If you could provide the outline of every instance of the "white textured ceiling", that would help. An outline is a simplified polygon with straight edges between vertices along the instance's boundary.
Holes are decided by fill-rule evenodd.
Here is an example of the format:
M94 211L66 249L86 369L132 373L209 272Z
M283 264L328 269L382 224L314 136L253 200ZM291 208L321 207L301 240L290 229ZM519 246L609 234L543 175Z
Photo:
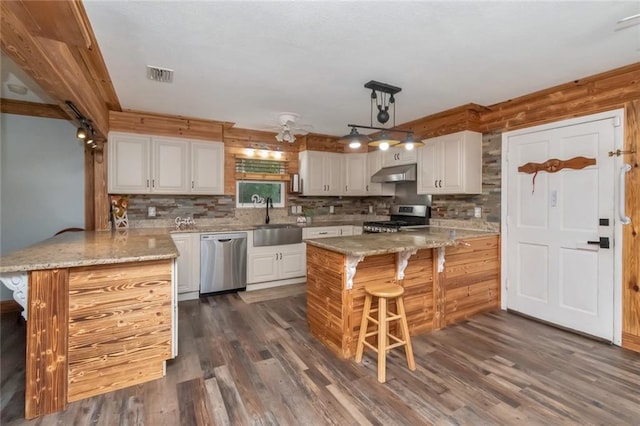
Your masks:
M347 123L369 124L369 91L362 86L373 79L403 88L396 98L396 120L398 124L470 102L487 105L640 61L640 25L614 31L617 20L640 12L640 2L482 2L273 2L101 1L85 0L84 4L123 108L236 122L239 128L265 129L276 124L279 111L299 112L302 123L314 125L314 132L338 135L348 133ZM145 68L148 64L176 70L172 85L146 80Z

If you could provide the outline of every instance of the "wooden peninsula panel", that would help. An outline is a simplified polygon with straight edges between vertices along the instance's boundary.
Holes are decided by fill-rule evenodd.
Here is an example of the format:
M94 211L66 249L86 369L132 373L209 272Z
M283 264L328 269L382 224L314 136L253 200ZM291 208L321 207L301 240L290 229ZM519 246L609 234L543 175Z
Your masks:
M74 401L163 377L163 361L171 358L171 292L172 260L76 268L71 269L69 276L68 401Z
M29 303L27 327L27 347L25 393L25 417L28 419L62 410L66 406L67 398L67 342L66 327L68 311L68 300L66 296L68 287L68 269L54 269L34 271L29 274Z
M410 257L403 280L396 280L397 254L393 253L368 256L358 263L351 290L346 289L347 256L318 246L307 244L307 317L311 334L318 339L341 358L352 358L355 353L364 304L365 293L364 288L366 284L376 282L397 283L405 288L404 300L410 335L422 334L465 319L474 314L500 308L499 240L496 235L466 240L458 247L448 247L445 251L445 270L439 273L437 268L438 249L424 248ZM390 303L390 310L395 311L394 303Z
M500 268L499 241L497 237L486 238L469 240L455 247L447 247L445 251L445 267L443 284L444 294L444 310L443 314L444 326L461 321L479 313L500 308Z

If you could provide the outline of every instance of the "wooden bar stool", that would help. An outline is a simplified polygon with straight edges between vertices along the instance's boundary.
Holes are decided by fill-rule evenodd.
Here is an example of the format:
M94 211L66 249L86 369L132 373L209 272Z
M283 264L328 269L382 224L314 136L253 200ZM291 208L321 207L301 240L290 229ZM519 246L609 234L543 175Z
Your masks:
M388 350L400 346L404 346L409 369L413 371L416 369L410 338L403 298L404 288L398 285L390 283L379 283L365 286L366 297L359 334L355 359L357 363L361 362L365 345L377 352L378 356L378 381L382 383L386 382L386 354ZM401 338L389 333L389 321L400 321ZM389 299L395 299L398 313L389 312L387 308ZM377 334L377 347L367 342L366 338ZM367 332L369 320L377 325L377 330ZM378 309L371 309L373 296L378 298ZM377 312L377 319L370 315ZM394 340L391 344L389 339Z

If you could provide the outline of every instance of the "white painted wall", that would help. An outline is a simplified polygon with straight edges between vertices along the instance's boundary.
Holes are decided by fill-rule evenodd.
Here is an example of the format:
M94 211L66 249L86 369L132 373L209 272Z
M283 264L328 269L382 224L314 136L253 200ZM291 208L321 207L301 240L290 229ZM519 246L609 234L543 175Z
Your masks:
M69 121L0 113L0 254L5 254L30 245L50 237L63 228L72 227L84 227L84 157L82 143L75 138L76 129ZM1 285L0 299L6 300L11 298L11 292Z

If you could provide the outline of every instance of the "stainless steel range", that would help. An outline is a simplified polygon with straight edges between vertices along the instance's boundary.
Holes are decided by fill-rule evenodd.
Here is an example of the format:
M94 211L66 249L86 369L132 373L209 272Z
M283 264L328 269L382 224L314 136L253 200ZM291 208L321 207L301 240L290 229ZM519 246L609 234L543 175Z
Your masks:
M368 221L363 223L363 232L368 233L398 232L402 227L413 226L423 226L429 224L430 211L430 207L426 205L393 205L390 210L390 221Z

